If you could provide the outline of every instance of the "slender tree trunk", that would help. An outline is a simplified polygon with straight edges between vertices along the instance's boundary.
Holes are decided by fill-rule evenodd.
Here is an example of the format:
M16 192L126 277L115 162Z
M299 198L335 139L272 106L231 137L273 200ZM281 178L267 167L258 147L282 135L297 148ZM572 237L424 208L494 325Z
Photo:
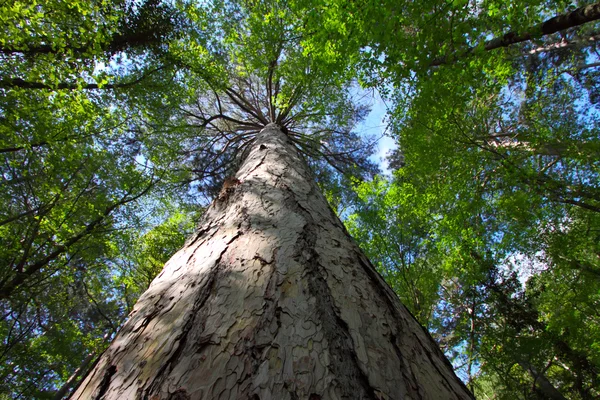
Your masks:
M96 352L90 352L86 357L78 368L74 372L60 389L56 392L54 396L54 400L62 400L68 392L71 387L75 384L77 380L83 373L87 369L89 365L96 355Z
M432 339L400 302L352 240L319 191L305 163L284 133L275 124L269 124L257 137L239 171L205 213L198 230L172 259L139 300L126 323L112 344L72 397L76 399L249 399L253 400L386 399L468 399L472 397Z
M525 371L529 372L534 381L535 387L542 393L545 398L553 400L567 400L551 383L544 374L539 372L532 364L522 358L518 363Z

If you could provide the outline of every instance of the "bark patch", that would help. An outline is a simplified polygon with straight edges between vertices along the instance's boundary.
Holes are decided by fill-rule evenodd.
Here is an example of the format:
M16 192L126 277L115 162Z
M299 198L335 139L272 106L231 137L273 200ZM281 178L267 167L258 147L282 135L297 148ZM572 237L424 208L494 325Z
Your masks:
M181 388L177 390L169 395L168 400L190 400L191 398L189 394L188 394L186 390Z
M308 223L305 227L301 240L297 244L297 250L301 257L306 257L305 263L308 279L308 288L317 301L317 310L324 334L330 344L331 362L330 368L337 378L339 386L344 396L351 398L375 399L374 390L371 386L367 376L360 366L348 325L341 317L336 307L329 287L325 279L319 260L319 256L315 249L317 231L315 223ZM314 394L309 399L319 399L318 395Z
M110 381L111 381L113 375L117 372L117 368L115 365L111 365L105 372L105 373L101 382L99 386L99 391L97 397L96 395L96 400L100 400L104 395L107 391L110 385Z

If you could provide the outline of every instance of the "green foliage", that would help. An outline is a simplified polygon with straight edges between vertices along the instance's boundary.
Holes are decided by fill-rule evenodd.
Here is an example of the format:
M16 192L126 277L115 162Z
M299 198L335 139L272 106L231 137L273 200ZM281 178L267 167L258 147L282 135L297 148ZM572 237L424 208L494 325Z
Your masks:
M0 5L0 98L0 337L0 397L50 398L89 354L98 354L114 334L134 302L193 228L203 195L217 193L222 180L233 173L253 135L269 121L282 125L306 158L328 198L388 282L421 323L428 327L475 393L483 398L545 398L549 387L574 400L599 397L600 341L598 309L600 289L599 236L599 89L597 68L596 23L568 29L558 35L540 36L539 23L582 4L563 1L403 1L284 0L187 2L99 0L90 2L20 1ZM390 103L390 131L398 141L393 177L370 179L377 169L368 159L373 143L352 131L368 110L357 98L357 84L378 89ZM528 32L536 40L488 51L489 40Z
M156 207L158 200L140 202L146 196L165 198L176 193L183 203L186 189L178 184L184 174L172 168L180 159L182 135L173 140L176 129L165 125L189 90L175 74L173 58L165 55L169 43L181 39L173 22L182 15L174 7L186 8L182 4L169 6L150 1L137 4L107 1L103 2L17 2L0 6L0 17L7 27L0 36L0 174L0 335L2 342L0 353L0 395L12 398L51 398L88 356L99 355L113 336L128 312L129 305L149 281L141 281L134 287L125 286L117 278L127 256L121 250L132 247L138 238L130 233L149 230L143 214ZM145 259L128 260L131 271L146 268ZM175 251L176 238L164 243L165 251ZM156 274L159 261L157 257L149 270Z
M126 241L122 242L118 260L119 272L115 279L116 285L123 290L123 294L128 310L131 310L136 300L148 287L152 281L160 272L165 264L176 251L180 249L193 230L197 221L197 215L202 213L198 210L187 209L182 204L177 209L165 210L164 222L154 226L144 232L130 231Z
M438 300L438 292L440 287L443 267L435 255L436 249L433 234L429 226L423 224L427 219L430 205L431 193L421 197L418 189L404 179L400 171L397 176L398 185L390 186L387 181L379 179L369 182L357 183L356 190L361 207L345 221L349 231L360 243L363 249L389 284L399 295L402 301L423 325L428 326L433 316L434 307Z

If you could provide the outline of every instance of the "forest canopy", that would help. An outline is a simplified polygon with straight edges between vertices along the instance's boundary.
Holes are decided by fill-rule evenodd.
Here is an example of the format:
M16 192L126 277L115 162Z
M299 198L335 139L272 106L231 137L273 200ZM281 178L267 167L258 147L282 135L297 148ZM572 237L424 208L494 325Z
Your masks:
M202 1L170 0L16 1L0 5L0 17L6 29L0 32L0 337L0 398L61 398L67 396L117 332L136 300L175 251L182 246L206 206L235 171L255 135L269 122L281 126L311 167L321 189L357 241L409 310L432 334L476 398L517 399L591 399L600 397L600 138L599 131L600 3L569 1L398 1L292 0ZM379 93L387 107L385 133L395 140L398 148L388 156L391 173L383 174L372 160L376 139L357 129L369 114L370 93Z

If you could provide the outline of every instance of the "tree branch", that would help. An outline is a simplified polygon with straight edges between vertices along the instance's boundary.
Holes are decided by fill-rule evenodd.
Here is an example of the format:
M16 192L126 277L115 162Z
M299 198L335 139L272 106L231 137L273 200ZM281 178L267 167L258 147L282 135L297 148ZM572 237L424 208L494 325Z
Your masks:
M8 89L12 88L31 89L63 90L66 89L71 90L86 89L84 90L124 88L130 87L139 83L154 73L164 68L165 67L159 67L130 82L107 84L101 86L97 84L86 84L80 85L72 83L68 83L62 82L55 85L50 85L45 83L26 81L20 78L6 79L0 80L0 88Z
M53 260L65 252L74 244L95 231L96 227L100 225L114 210L123 205L136 200L148 192L155 183L153 180L144 190L132 197L129 197L129 193L124 196L118 201L109 206L94 220L85 226L85 228L58 246L46 256L36 262L27 266L22 273L17 271L16 275L9 281L5 280L5 282L0 289L0 299L4 299L9 298L14 291L30 277Z
M513 44L529 41L533 39L552 34L570 28L600 19L600 3L593 4L581 7L571 12L553 17L540 24L530 27L521 33L517 32L510 32L500 37L489 40L484 43L483 48L486 52L503 47L507 47ZM441 65L458 58L472 55L479 46L475 46L468 49L461 54L443 57L435 59L431 62L430 67Z

